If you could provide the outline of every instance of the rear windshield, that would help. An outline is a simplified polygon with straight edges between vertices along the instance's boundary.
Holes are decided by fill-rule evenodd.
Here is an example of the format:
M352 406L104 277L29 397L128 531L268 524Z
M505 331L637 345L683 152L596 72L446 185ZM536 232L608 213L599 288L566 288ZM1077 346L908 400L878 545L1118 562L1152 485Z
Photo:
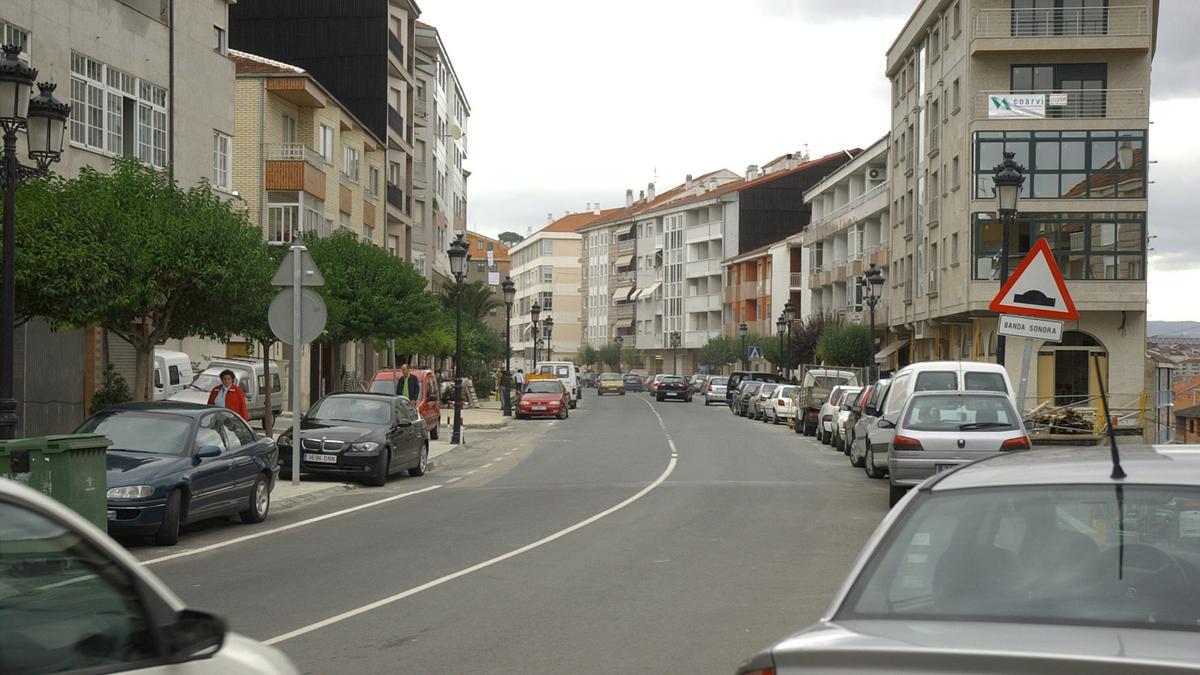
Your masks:
M662 378L662 382L677 383L685 383L686 381L684 377L678 376L667 376Z
M782 398L789 397L796 387L792 386L782 386L774 393L778 398Z
M616 374L608 373L601 375L599 379L603 381L613 381L622 380L621 376Z
M1003 393L1008 393L1003 376L999 373L983 372L966 372L964 376L964 390L989 391L993 391Z
M535 380L527 385L526 390L527 393L560 393L564 390L562 384L556 380Z
M760 394L767 396L771 395L778 385L769 383L762 385L760 390Z
M908 430L931 431L969 431L1012 430L1017 428L1015 413L1006 398L991 396L930 395L914 398L906 410L902 427Z
M914 391L936 391L957 390L957 376L955 372L951 371L926 371L918 374L914 386Z
M709 380L709 384L716 386L717 385L727 385L729 378L723 377L714 377Z

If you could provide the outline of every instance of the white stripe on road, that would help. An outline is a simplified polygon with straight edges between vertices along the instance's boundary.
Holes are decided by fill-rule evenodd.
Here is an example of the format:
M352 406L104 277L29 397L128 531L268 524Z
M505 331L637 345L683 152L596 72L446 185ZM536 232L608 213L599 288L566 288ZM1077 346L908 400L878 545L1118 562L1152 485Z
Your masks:
M659 486L672 474L677 462L674 443L668 436L668 442L672 450L672 456L662 474L643 489L618 504L577 523L541 539L506 553L407 590L263 641L264 645L275 645L364 614L489 567L552 542L587 526L634 503ZM647 400L647 404L658 418L665 434L667 429L661 418Z
M450 484L461 480L464 478L461 476L457 477L455 477L450 479L446 481L446 484Z
M144 561L140 564L147 566L203 553L301 527L322 521L338 517L415 495L439 489L443 485L437 484L426 488L388 497L356 506L300 521L276 528L259 532L198 548L184 551Z

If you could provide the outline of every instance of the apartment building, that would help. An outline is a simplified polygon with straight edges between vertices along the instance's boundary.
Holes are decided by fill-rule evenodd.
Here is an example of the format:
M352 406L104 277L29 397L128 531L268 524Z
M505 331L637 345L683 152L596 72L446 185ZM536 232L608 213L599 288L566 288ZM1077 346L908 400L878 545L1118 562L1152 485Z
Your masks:
M888 175L889 137L885 136L811 188L803 199L812 206L812 220L800 235L789 238L787 244L799 264L789 276L788 283L793 292L799 291L796 317L824 316L852 324L869 325L870 319L866 301L865 272L873 265L888 279L890 275L888 250L891 231L888 192ZM889 358L894 351L885 346L887 327L887 299L881 299L876 309L876 337L881 360Z
M455 232L465 231L467 221L467 179L470 173L462 166L467 156L467 132L470 109L465 93L437 28L418 21L415 30L416 46L414 75L417 81L413 109L413 119L415 131L413 177L413 263L435 288L441 279L450 279L449 261L446 252Z
M511 258L507 245L496 239L468 230L464 236L469 245L470 257L467 268L466 283L481 282L489 287L499 306L491 311L485 319L486 325L502 333L505 328L505 311L500 283L511 274Z
M770 337L775 335L777 309L783 308L773 301L773 273L776 263L771 250L776 244L769 244L739 255L730 257L722 263L727 281L723 301L728 311L723 333L728 337L739 337L740 324L746 324L749 336Z
M289 0L259 0L234 4L230 9L229 44L236 49L302 68L329 89L375 137L385 140L387 157L383 178L384 243L388 250L406 261L412 261L413 225L414 100L417 83L414 73L416 20L421 10L413 0L317 0L302 3Z
M1098 356L1109 379L1114 406L1125 406L1142 392L1146 313L1146 178L1150 69L1155 44L1158 2L1149 0L923 0L887 52L886 74L892 87L890 178L891 246L888 323L903 342L894 365L935 358L995 359L997 317L986 308L998 290L1001 225L992 188L993 168L1008 150L1026 170L1019 210L1008 246L1012 269L1041 237L1049 241L1081 317L1067 325L1062 343L1037 343L1026 407L1049 401L1061 404L1089 401L1100 390L1091 357ZM1006 364L1016 382L1021 364L1022 340L1009 339Z
M170 168L175 179L186 188L208 179L217 190L233 198L228 178L228 139L234 134L234 64L225 56L228 0L163 3L158 0L6 0L0 4L0 42L21 44L25 60L40 71L38 80L57 83L56 97L73 105L66 149L54 172L72 178L86 165L107 172L114 157L129 156L155 167ZM33 320L17 328L15 343L18 402L18 436L70 431L84 416L106 362L132 382L134 370L134 350L120 338L95 327L53 331L41 320ZM224 354L222 345L208 340L172 341L168 348L183 348L196 360ZM64 355L79 354L79 361Z

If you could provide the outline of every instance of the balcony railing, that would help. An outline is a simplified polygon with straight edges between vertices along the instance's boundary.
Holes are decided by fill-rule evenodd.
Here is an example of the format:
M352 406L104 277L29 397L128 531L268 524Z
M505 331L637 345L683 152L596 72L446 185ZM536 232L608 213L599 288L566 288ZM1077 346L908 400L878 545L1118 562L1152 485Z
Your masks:
M815 227L841 216L881 194L886 193L888 184L886 181L872 188L850 201L846 204L822 215L819 219L811 223L810 227Z
M321 155L304 144L296 143L269 145L268 154L268 159L278 161L304 161L318 168L324 168L324 161Z
M1149 25L1145 6L1113 6L1107 7L980 9L975 16L974 36L978 38L1043 37L1141 36L1149 35Z
M974 118L978 120L989 119L992 106L1002 106L1003 102L992 97L1019 95L1045 95L1044 119L1119 118L1123 119L1148 117L1147 103L1144 89L1084 89L1082 90L1056 91L1045 90L1021 92L980 92L975 97ZM1011 119L998 117L993 119Z
M406 127L404 118L402 114L389 104L388 109L388 126L399 135L406 140L409 138L406 132Z
M387 201L389 204L405 213L407 213L404 208L405 202L404 193L402 189L394 185L387 185Z
M789 284L791 288L800 288L803 284L803 275L800 273L790 273L790 279Z
M427 163L422 161L413 163L413 179L414 185L418 183L423 184L427 184L428 180L427 175Z
M422 118L428 117L428 101L426 97L418 96L414 98L414 116Z
M407 67L405 56L405 49L403 44L395 34L389 30L388 33L388 41L389 51L398 59L402 66Z
M630 238L626 239L617 239L617 248L619 252L625 253L634 251L636 247L636 238Z

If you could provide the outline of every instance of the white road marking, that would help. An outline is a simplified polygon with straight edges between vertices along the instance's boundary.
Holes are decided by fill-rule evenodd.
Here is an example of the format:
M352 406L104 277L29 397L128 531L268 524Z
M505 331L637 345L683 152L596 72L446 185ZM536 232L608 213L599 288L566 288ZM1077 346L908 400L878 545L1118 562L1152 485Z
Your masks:
M471 470L465 473L467 474L464 475L471 475L477 472L475 471L477 470Z
M463 479L463 477L459 476L460 477L455 477L447 480L445 484L450 484L456 482L457 482Z
M393 595L263 641L267 645L275 645L375 610L512 558L545 545L583 528L634 503L659 486L672 474L678 460L675 455L675 447L668 434L668 442L672 450L672 455L664 471L651 483L635 494L612 507L534 542L487 560ZM657 417L665 435L666 428L661 417L646 400L647 405Z
M490 462L480 467L484 469L493 466L494 462Z
M396 495L300 521L283 526L239 537L225 541L148 560L140 564L146 566L200 554L256 539L320 522L384 504L411 496L436 490L444 485L439 484L422 489Z

